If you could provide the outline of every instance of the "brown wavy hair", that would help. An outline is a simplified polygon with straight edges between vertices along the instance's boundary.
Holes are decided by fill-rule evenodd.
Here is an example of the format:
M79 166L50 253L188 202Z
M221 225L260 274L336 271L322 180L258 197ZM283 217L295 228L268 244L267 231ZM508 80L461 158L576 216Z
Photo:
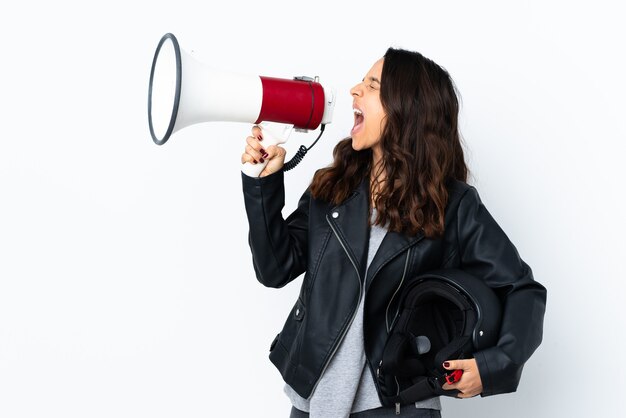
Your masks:
M459 103L453 81L446 70L419 53L400 49L389 48L385 53L381 78L380 99L386 114L386 121L380 139L382 158L379 167L373 167L371 148L355 152L350 137L340 140L333 152L334 160L331 166L316 171L310 187L312 196L336 205L341 203L366 179L370 178L370 191L373 187L378 192L373 201L378 213L374 223L378 225L387 225L388 230L413 235L423 230L426 237L438 237L444 233L444 213L448 200L447 183L453 179L467 182L468 170L465 162L458 125Z

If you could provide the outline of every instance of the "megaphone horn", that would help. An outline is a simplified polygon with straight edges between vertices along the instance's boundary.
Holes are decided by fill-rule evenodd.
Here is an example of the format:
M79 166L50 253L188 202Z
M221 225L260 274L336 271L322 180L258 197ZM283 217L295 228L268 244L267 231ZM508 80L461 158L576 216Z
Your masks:
M228 121L254 123L267 122L277 122L292 125L297 129L310 130L331 122L335 99L333 91L321 85L316 79L306 78L286 79L238 74L213 69L200 62L180 48L176 37L168 32L161 38L155 53L151 69L148 98L148 113L150 133L154 142L158 145L164 144L173 133L185 127L202 122L217 121Z

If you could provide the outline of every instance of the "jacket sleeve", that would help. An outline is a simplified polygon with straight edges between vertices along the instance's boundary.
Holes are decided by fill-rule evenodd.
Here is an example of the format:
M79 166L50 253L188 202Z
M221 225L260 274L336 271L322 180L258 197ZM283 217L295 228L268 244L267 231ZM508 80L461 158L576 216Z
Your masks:
M472 274L483 279L498 295L502 301L503 313L499 338L496 346L474 353L483 385L482 396L513 392L517 389L524 364L541 343L543 330L543 322L547 293L545 288L534 280L531 269L520 257L515 247L484 206L475 188L471 187L462 198L458 210L458 232L461 267Z
M308 211L310 195L307 190L300 200L297 209L285 220L282 215L285 197L284 184L284 171L280 171L262 178L249 177L242 172L242 179L245 207L249 225L249 243L252 254L253 263L257 278L263 285L270 287L282 287L297 277L305 271L306 267L308 228Z

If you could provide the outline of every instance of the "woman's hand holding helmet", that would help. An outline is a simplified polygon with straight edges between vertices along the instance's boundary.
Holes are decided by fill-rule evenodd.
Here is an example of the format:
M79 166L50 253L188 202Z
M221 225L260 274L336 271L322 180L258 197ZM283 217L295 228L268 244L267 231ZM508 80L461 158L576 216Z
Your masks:
M458 390L462 392L457 395L458 398L468 398L476 396L482 392L483 388L482 382L478 368L477 363L475 359L468 359L464 360L449 360L443 363L443 367L447 370L462 370L463 373L459 381L452 384L445 383L441 388L445 390Z

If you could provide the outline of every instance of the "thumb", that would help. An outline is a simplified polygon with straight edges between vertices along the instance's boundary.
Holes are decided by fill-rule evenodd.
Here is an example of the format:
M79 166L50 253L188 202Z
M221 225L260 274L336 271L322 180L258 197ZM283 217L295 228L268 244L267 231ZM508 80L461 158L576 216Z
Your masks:
M283 147L276 145L272 145L268 147L267 148L267 152L268 156L270 159L274 157L282 158L283 160L286 155L286 151Z
M470 366L470 360L446 360L443 364L444 369L449 370L458 370L456 369L464 370L468 370Z

